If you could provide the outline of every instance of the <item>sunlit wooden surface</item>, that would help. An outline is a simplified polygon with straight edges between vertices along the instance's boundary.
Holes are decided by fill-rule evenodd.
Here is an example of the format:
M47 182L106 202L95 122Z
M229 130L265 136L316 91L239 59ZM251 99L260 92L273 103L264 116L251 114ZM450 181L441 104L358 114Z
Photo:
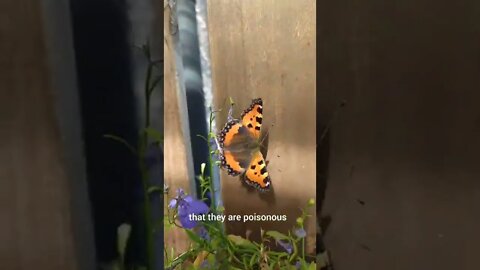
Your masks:
M252 238L258 237L260 228L285 232L293 226L297 217L309 198L315 198L316 183L316 95L315 6L316 2L312 0L292 1L263 1L225 0L208 2L208 16L214 92L216 106L223 109L223 113L218 113L218 125L222 126L225 122L228 105L227 98L232 97L236 103L235 112L236 118L248 106L253 98L261 97L264 101L264 129L270 129L268 144L269 171L272 179L273 191L262 196L245 188L238 178L222 175L222 185L223 199L227 214L288 214L288 222L234 222L227 224L228 232L245 236L250 233ZM315 215L308 220L308 251L313 252L316 230Z
M176 93L178 85L175 68L175 58L174 46L170 32L169 25L169 9L166 9L164 20L164 72L165 76L164 87L164 156L164 179L170 190L168 198L173 198L176 194L177 188L182 188L189 193L189 183L187 167L186 153L180 121L180 113ZM169 252L172 247L178 252L185 251L188 246L186 234L183 230L173 228L165 232L165 246ZM168 200L164 210L167 211Z

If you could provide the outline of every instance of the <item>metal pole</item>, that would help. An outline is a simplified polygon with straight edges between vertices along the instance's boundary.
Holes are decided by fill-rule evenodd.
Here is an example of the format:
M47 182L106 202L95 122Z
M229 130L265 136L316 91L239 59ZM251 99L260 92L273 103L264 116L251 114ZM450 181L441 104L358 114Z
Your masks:
M185 137L185 144L187 149L191 149L190 155L190 159L193 163L193 173L196 177L201 174L200 168L200 164L205 163L209 169L209 157L208 144L201 137L208 138L210 108L213 100L211 78L210 63L208 49L208 38L206 24L206 17L205 2L201 1L187 0L179 0L175 2L170 1L170 7L174 9L175 22L178 26L177 36L174 40L177 53L176 61L180 84L179 91L179 96L180 108L186 109L187 112L182 119ZM214 182L214 188L218 191L218 169L214 169L212 173L207 169L206 173L212 175ZM199 184L197 178L192 176L192 184L195 188L191 190L199 193ZM215 201L219 202L219 193L216 192Z

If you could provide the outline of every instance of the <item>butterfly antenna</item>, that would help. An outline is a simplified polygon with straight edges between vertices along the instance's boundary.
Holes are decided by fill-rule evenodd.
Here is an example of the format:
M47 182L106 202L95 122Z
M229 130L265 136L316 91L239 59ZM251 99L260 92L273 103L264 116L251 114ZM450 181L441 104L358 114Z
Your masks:
M210 107L210 110L213 115L214 118L216 118L216 113L217 113L221 112L225 109L223 108L216 109L212 107L214 106ZM223 103L224 105L226 102L226 98Z
M267 130L259 144L262 146L263 146L263 143L268 136L270 132L270 129L274 127L274 123L270 125L272 126L268 129Z
M234 120L233 115L233 107L235 104L232 98L230 97L229 96L230 106L227 118L227 122L232 121L230 120Z

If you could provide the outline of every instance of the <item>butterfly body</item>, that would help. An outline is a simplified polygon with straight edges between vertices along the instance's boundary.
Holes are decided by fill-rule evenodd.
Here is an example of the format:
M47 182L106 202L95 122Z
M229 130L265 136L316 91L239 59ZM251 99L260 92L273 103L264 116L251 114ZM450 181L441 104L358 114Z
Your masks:
M220 152L221 166L225 168L229 175L235 176L242 175L247 184L255 187L261 191L267 191L270 187L270 178L266 168L266 163L260 149L261 126L263 117L262 113L263 107L263 103L261 99L253 99L251 106L243 112L240 120L236 119L230 119L226 124L218 136L220 147Z

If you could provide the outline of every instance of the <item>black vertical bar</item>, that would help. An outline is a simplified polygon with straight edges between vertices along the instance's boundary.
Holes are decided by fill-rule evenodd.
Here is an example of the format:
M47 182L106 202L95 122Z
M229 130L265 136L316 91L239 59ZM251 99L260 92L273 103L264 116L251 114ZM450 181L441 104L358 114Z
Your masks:
M125 0L72 0L71 5L76 58L81 104L89 189L93 210L97 259L101 262L110 262L118 258L117 249L117 227L124 222L133 224L130 239L134 247L129 259L144 265L146 261L144 243L142 217L138 212L143 199L138 195L142 190L137 159L127 149L117 142L105 138L104 134L112 134L123 138L132 145L137 145L138 140L135 101L131 78L131 70L130 51L132 47L128 38L129 27Z

